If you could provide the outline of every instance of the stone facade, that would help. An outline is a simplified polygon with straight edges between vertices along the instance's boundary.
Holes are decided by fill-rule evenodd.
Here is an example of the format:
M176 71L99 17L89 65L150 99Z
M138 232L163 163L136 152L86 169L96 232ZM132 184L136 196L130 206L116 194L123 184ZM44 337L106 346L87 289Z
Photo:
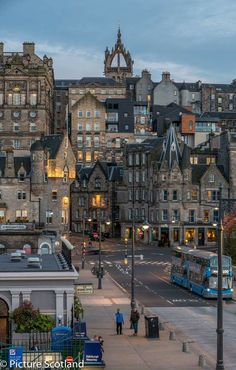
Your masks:
M0 158L0 195L1 199L0 204L0 230L10 229L15 230L25 228L27 232L33 231L38 228L54 231L58 234L68 233L70 226L70 184L75 178L75 158L69 141L67 136L57 135L50 135L42 138L34 143L31 148L31 152L30 156L20 157L14 155L13 150L9 148Z
M102 232L106 232L114 236L120 235L119 210L117 195L117 189L122 179L122 169L113 162L103 162L97 161L93 166L88 168L84 167L79 170L78 175L78 179L72 184L71 189L72 215L72 231L77 232L98 230L98 224L101 220L101 228ZM112 223L109 225L105 224L108 220Z
M199 153L191 154L191 149L176 136L175 128L171 126L166 137L158 138L148 142L137 145L128 145L124 173L124 184L127 191L122 188L118 197L121 201L120 210L121 234L123 238L131 237L132 223L132 217L134 217L136 239L147 242L155 241L161 244L168 244L193 243L198 246L205 245L215 245L216 239L216 225L219 215L218 204L219 189L220 183L223 187L222 197L227 199L229 184L227 178L227 169L219 163L215 151L202 149ZM150 225L149 231L144 231L142 225L147 220ZM209 163L209 157L213 158Z
M3 150L11 144L15 150L29 151L30 147L34 141L40 138L41 134L48 134L52 132L53 120L53 86L54 82L53 65L52 59L45 56L42 59L35 54L35 48L34 43L23 43L23 52L5 53L3 49L3 44L1 44L0 53L0 121L1 143L1 149Z

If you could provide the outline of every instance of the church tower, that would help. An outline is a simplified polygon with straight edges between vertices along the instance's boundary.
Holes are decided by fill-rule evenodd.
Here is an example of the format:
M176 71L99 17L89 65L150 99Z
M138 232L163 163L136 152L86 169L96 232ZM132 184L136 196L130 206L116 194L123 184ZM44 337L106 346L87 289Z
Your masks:
M132 77L133 73L133 61L129 51L126 51L121 39L121 32L119 27L117 35L117 40L114 48L110 51L107 46L105 52L104 69L104 73L106 77L113 78L118 82L122 82L128 77Z

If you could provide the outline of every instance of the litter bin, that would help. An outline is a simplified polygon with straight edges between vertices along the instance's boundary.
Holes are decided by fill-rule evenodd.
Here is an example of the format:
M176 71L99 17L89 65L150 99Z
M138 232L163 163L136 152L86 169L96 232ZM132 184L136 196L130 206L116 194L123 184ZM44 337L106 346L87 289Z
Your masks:
M151 338L159 338L159 320L157 316L145 316L145 327L146 337Z

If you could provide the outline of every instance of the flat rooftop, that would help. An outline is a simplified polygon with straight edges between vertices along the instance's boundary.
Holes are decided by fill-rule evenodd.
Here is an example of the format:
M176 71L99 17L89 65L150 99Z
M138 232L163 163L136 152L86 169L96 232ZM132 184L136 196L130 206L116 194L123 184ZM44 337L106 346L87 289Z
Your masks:
M20 261L11 261L11 254L0 254L0 272L30 272L34 271L41 272L47 272L70 271L74 270L66 263L61 254L57 255L58 254L47 254L43 255L33 254L29 254L23 257L22 257ZM39 264L41 266L39 267L28 266L28 258L33 258L38 257L40 262Z

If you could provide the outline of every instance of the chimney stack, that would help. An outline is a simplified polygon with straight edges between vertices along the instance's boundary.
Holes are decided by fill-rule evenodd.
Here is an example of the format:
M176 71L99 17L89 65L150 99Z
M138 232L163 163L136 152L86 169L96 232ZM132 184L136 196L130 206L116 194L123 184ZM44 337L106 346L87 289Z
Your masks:
M4 43L2 42L0 42L0 56L3 56L4 50Z
M24 55L28 54L30 55L34 55L35 51L35 44L32 42L24 42L23 45L23 53Z
M170 81L170 72L166 71L162 73L162 81Z

